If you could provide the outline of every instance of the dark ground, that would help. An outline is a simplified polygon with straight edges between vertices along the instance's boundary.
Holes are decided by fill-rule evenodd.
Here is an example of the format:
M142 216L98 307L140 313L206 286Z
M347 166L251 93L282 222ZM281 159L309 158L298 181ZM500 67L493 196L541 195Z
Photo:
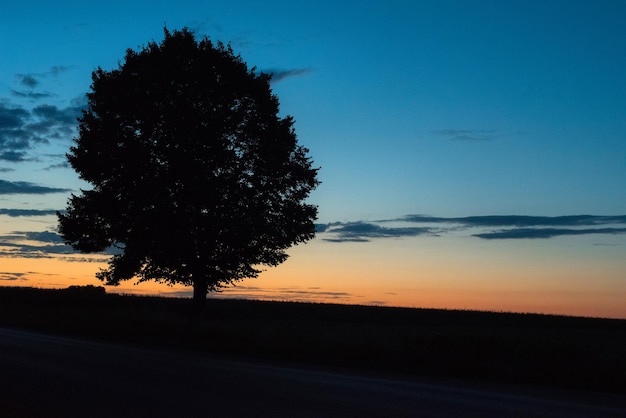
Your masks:
M626 394L626 320L600 319L543 315L299 303L209 299L205 317L191 318L191 300L106 294L102 288L83 287L58 290L0 287L0 326L38 331L142 347L185 350L292 364L301 364L324 368L394 373L402 375L575 389Z
M475 382L429 379L368 372L321 370L316 367L293 367L257 360L245 360L198 352L129 346L0 327L0 417L27 418L165 417L299 417L416 417L495 418L512 417L555 418L620 418L626 416L626 397L618 394L601 394L575 390L560 390L496 384L479 384Z

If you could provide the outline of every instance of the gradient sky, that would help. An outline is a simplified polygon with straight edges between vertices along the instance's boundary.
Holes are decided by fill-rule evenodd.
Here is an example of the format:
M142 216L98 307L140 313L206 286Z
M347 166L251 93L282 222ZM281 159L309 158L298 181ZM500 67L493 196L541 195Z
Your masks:
M322 184L310 199L319 206L318 238L293 249L288 262L224 292L221 296L406 306L552 313L626 318L626 1L376 1L222 2L125 0L101 2L8 2L0 17L0 285L63 287L73 284L100 284L93 276L107 256L73 254L55 234L55 211L64 209L69 193L87 187L64 161L94 68L115 69L127 49L162 40L164 23L170 30L188 27L198 35L229 43L251 67L274 74L273 89L280 99L282 113L295 116L297 135L320 168ZM127 283L112 291L178 295L189 295L189 288Z

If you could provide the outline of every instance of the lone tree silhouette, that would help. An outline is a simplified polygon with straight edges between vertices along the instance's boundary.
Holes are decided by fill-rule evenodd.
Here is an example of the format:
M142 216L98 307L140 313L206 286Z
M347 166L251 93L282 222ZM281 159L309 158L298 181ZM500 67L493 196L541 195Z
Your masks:
M201 310L208 293L245 278L257 277L263 266L275 266L287 260L286 248L314 237L317 207L304 201L319 182L307 149L298 144L291 117L279 117L279 101L270 88L271 75L251 70L228 44L214 44L206 37L199 41L186 28L172 33L166 29L162 44L152 42L138 51L129 49L118 69L106 72L100 68L93 72L87 108L79 119L78 135L67 156L69 163L93 188L71 196L65 213L58 213L60 234L69 245L83 252L98 252L112 246L120 250L96 276L110 286L132 278L193 286L193 305Z

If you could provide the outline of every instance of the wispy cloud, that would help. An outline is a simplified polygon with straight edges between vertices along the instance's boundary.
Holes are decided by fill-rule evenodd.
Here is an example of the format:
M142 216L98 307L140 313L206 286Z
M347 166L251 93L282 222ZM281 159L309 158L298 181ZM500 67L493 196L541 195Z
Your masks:
M515 215L493 216L477 216L454 218L441 218L419 215L410 215L402 219L409 222L451 224L467 228L484 228L484 231L472 234L472 236L484 239L544 239L568 235L611 234L617 234L626 233L626 229L620 226L626 226L626 216L604 216L584 215L562 216L527 216ZM601 229L597 226L607 226Z
M21 181L15 182L8 181L4 180L0 180L0 195L7 194L47 194L69 192L72 190L70 189L49 187L43 186L28 182Z
M53 65L48 71L33 73L19 73L15 75L18 80L20 84L31 89L37 87L40 83L40 79L50 77L56 77L70 69L70 66L60 65Z
M112 247L88 257L74 249L70 245L66 245L62 237L55 232L51 231L14 231L0 236L0 257L15 258L60 258L66 261L97 262L104 262L109 260L103 257L119 253L119 249Z
M78 118L81 114L86 105L86 98L82 96L72 100L68 106L62 107L44 102L57 95L40 89L43 80L47 78L54 78L67 71L70 67L59 65L51 67L47 72L16 74L17 83L16 88L10 90L12 98L0 98L0 160L15 163L35 160L34 156L30 155L37 146L59 140L69 140L74 136ZM32 105L25 105L28 101Z
M62 65L55 65L49 68L51 69L46 73L44 74L50 74L50 75L55 77L67 71L71 68L70 66Z
M27 281L27 275L26 273L18 272L0 272L0 281Z
M11 94L16 97L19 97L24 99L28 99L37 100L46 99L50 97L54 97L54 94L50 93L39 92L33 91L29 91L11 90Z
M223 289L212 296L223 298L251 298L259 300L268 300L289 301L302 302L311 301L332 303L335 302L346 302L354 300L357 296L347 292L339 291L323 291L316 288L285 287L273 288L263 288L252 286L235 286Z
M53 105L45 104L38 105L31 110L20 105L12 104L7 101L0 101L0 156L0 160L18 162L29 160L28 153L33 147L39 144L45 144L55 140L71 139L77 125L77 120L84 106L83 99L76 99L68 107L62 108Z
M57 254L71 254L75 252L72 247L64 244L62 238L54 232L45 231L41 232L23 231L15 231L8 234L0 236L0 247L6 248L0 252L0 256L8 257L31 258L49 258Z
M502 216L438 217L422 215L409 215L401 218L366 222L333 223L316 225L316 231L321 239L330 242L366 242L377 239L414 237L419 236L440 236L454 232L468 230L468 236L484 239L546 239L561 236L568 236L598 234L626 234L626 216L605 216L583 215L547 217L543 216L522 216L518 215Z
M54 97L54 94L46 92L21 91L17 90L11 90L11 94L16 97L21 98L31 99L34 100L40 100L46 98Z
M360 222L342 223L336 223L324 225L317 225L316 229L325 233L323 240L333 242L366 242L378 238L390 238L409 237L432 234L431 228L425 227L387 227L368 222Z
M70 162L65 161L60 163L54 164L52 164L44 168L43 170L48 171L56 169L62 169L69 168L71 167L69 163Z
M295 77L303 76L307 75L314 70L311 68L298 68L296 69L271 69L263 70L263 73L270 74L272 75L271 82L276 83L280 82L288 78Z
M486 130L464 129L444 129L442 130L436 130L432 132L440 136L444 137L448 139L460 141L490 141L498 138L501 135L495 130Z
M0 208L0 215L4 215L12 217L25 217L42 216L55 215L57 211L50 209L46 210L28 209L14 209Z
M54 94L47 92L40 92L33 90L41 84L41 78L56 77L70 68L66 66L57 65L50 68L50 70L45 72L39 73L17 74L15 75L20 86L27 89L26 91L22 90L11 90L11 94L16 97L30 99L35 101L56 96Z
M36 241L41 242L58 244L63 243L62 237L54 232L48 231L28 231L24 232L15 232L24 236L28 240Z
M28 156L26 152L18 151L6 151L4 152L0 152L0 160L2 161L13 162L19 162L28 161L31 159Z
M391 220L389 221L396 221L400 220L409 222L420 223L454 223L469 226L512 227L549 226L578 226L603 225L617 223L626 223L626 216L605 216L583 215L553 216L535 216L513 215L470 216L468 217L454 217L448 218L423 215L408 215L402 218Z
M475 234L473 236L485 239L540 239L551 238L559 236L574 235L605 234L621 234L626 233L626 228L599 228L577 229L549 228L519 228L517 229L503 230L483 233Z

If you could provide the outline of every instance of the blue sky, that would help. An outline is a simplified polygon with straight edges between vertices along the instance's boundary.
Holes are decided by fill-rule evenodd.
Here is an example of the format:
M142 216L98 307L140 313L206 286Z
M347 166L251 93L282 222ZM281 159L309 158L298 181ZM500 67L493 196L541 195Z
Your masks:
M314 244L297 250L283 270L298 276L309 257L320 262L324 249L356 257L354 262L366 271L371 257L387 257L389 248L399 246L413 255L437 239L459 238L468 252L495 240L513 255L532 247L572 248L572 259L583 253L619 271L626 254L626 76L626 24L626 1L388 1L214 2L210 1L144 2L129 0L92 5L85 2L11 2L0 16L0 232L10 257L18 244L46 253L54 237L34 234L53 231L56 221L51 211L63 209L69 193L85 186L63 160L94 68L114 69L127 49L162 40L164 23L171 29L187 27L214 40L228 41L249 65L275 74L274 91L280 97L282 113L295 116L298 140L310 150L323 182L310 199L319 206L320 235ZM626 296L626 288L616 272L611 277L604 290ZM419 265L405 268L403 283L421 283ZM475 223L467 217L504 216L501 224ZM560 216L594 215L565 226ZM5 277L30 277L15 266ZM336 283L319 291L342 292L341 284ZM598 286L596 273L589 273L589 287ZM557 265L568 265L567 250ZM541 250L526 261L534 263ZM375 301L395 304L381 296ZM440 250L457 248L451 243ZM262 286L263 276L253 285Z

